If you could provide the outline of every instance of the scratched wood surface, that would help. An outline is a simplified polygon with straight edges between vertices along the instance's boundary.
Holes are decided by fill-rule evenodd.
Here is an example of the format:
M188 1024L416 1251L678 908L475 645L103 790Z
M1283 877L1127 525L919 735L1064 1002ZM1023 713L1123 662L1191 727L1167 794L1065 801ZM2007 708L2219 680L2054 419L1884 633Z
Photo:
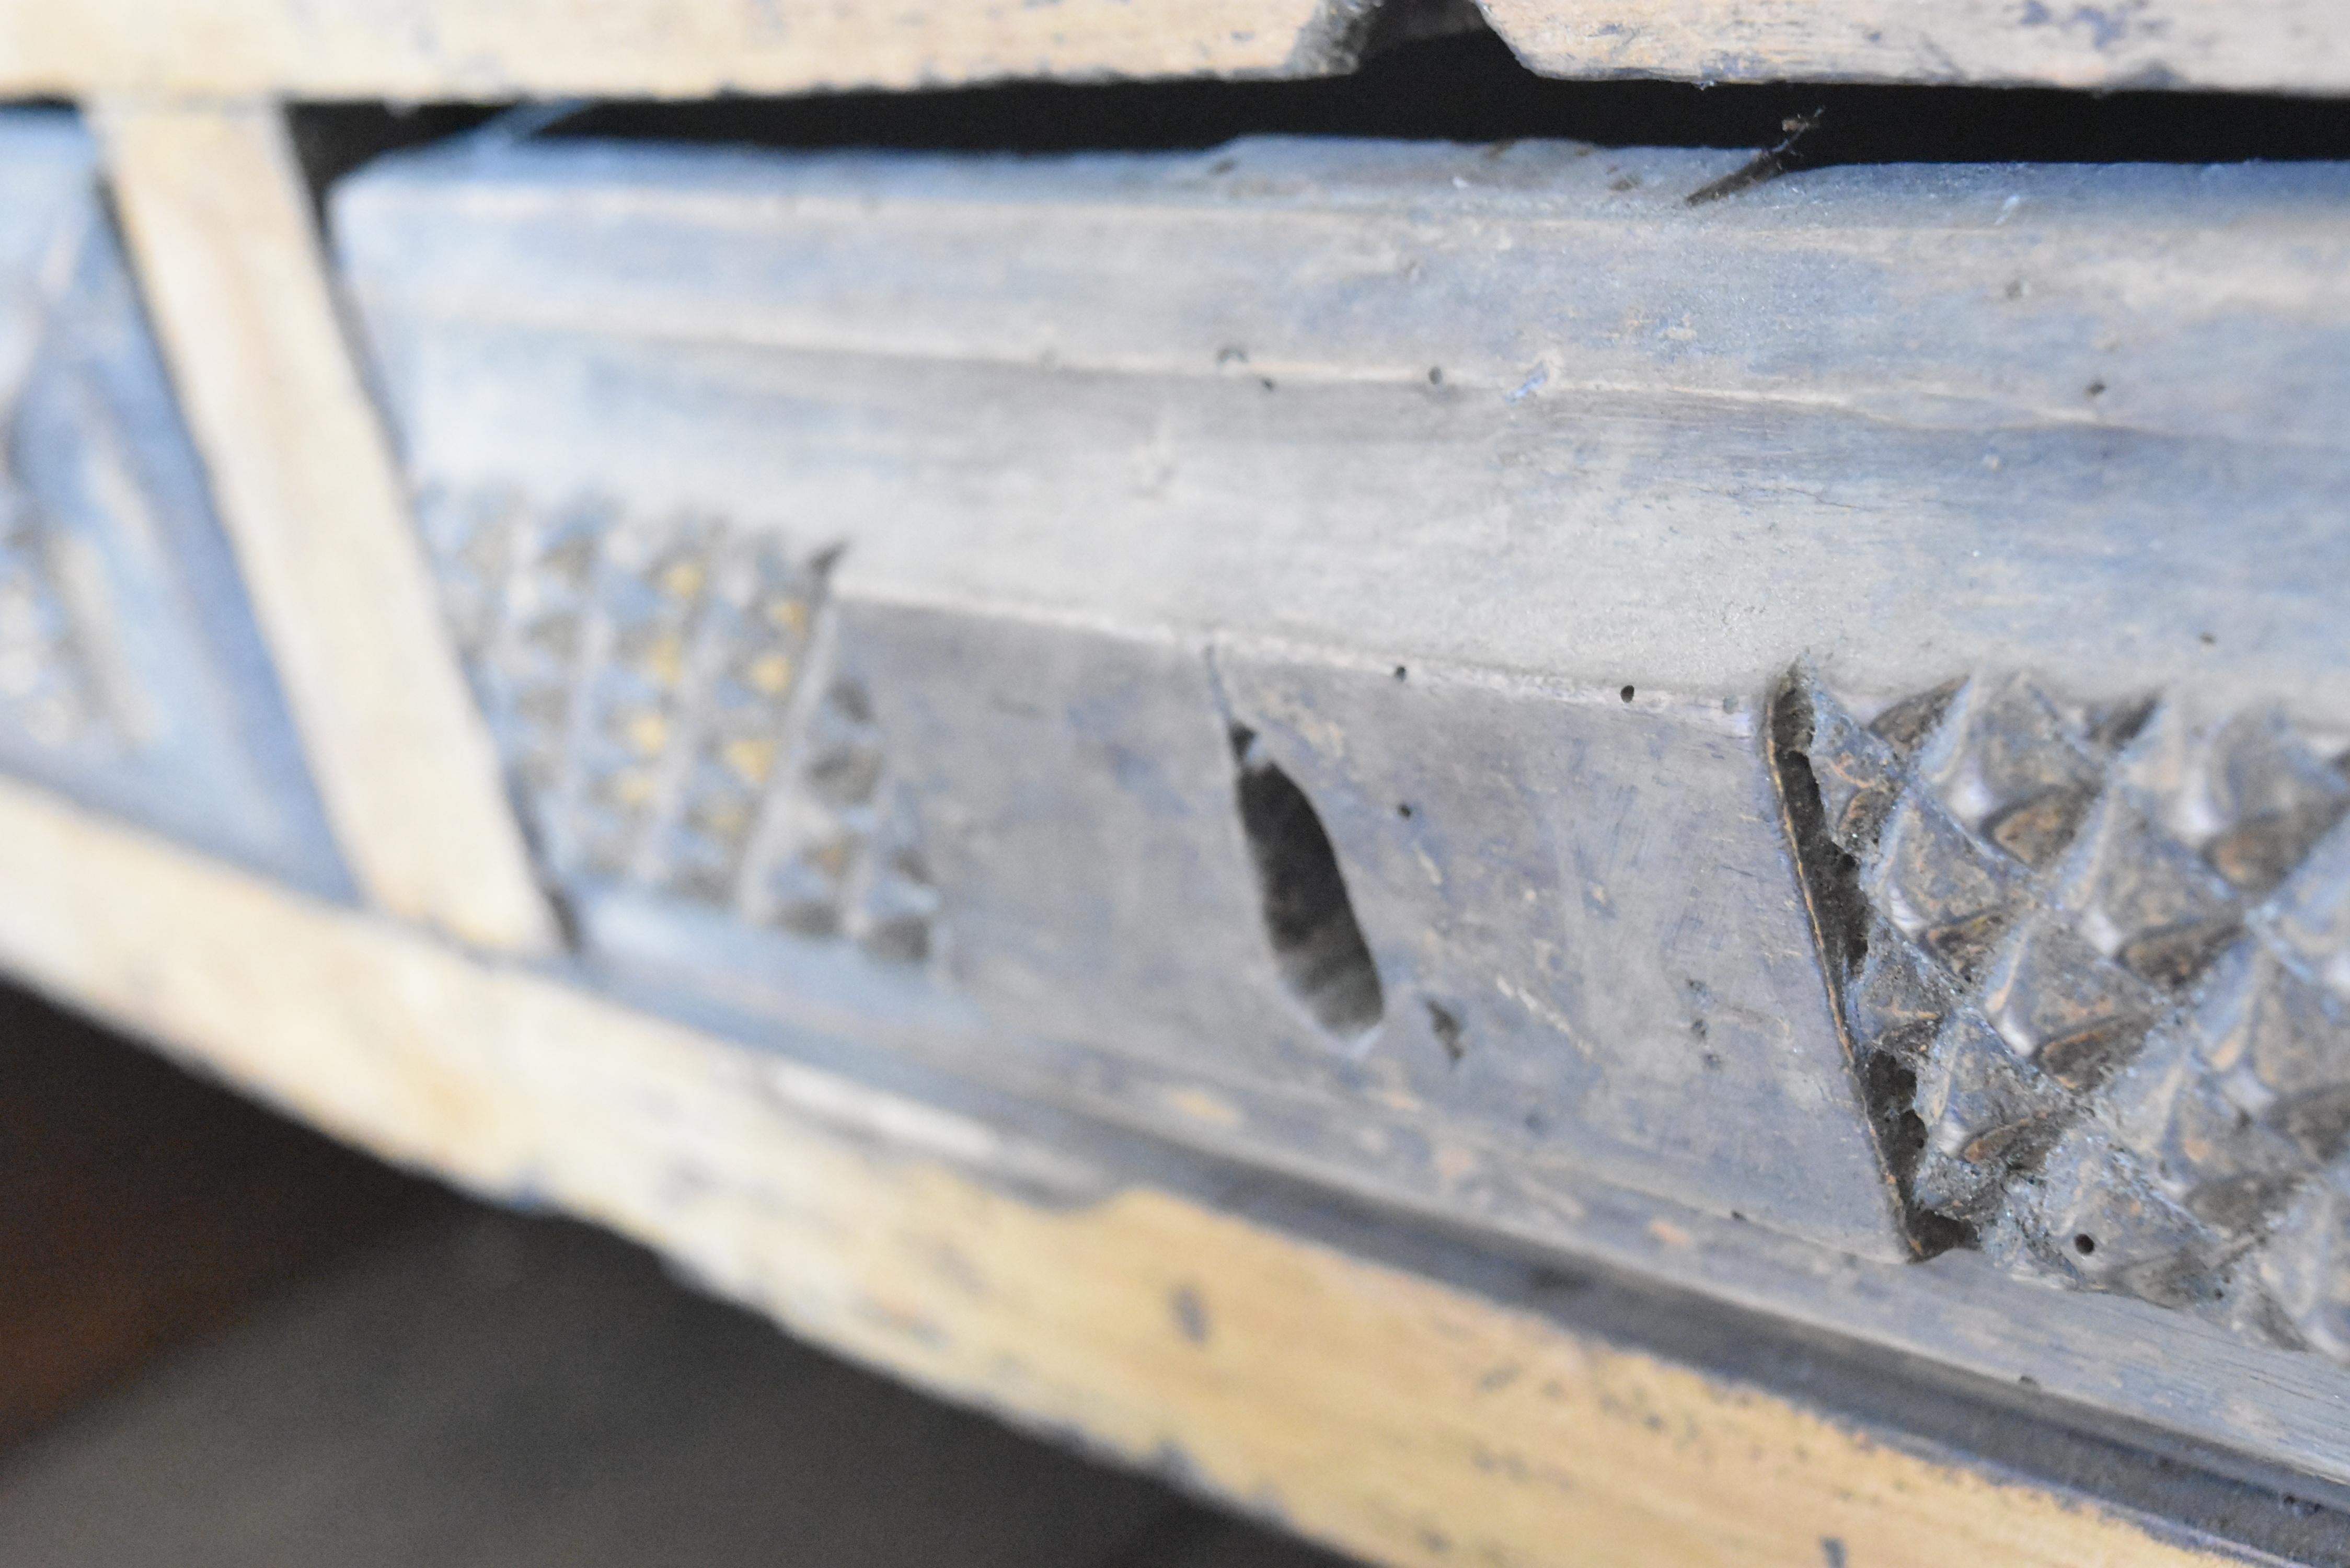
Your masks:
M1478 25L1470 5L1436 0L1239 0L900 5L708 0L594 5L588 0L408 0L326 11L291 0L91 0L68 7L21 1L0 12L0 87L15 93L71 95L98 90L231 96L279 92L307 97L697 96L1032 78L1315 75L1349 68L1378 32ZM1923 8L1866 0L1622 0L1596 6L1547 0L1482 0L1482 16L1534 69L1563 78L1647 75L1711 82L1814 78L2340 92L2350 88L2350 47L2329 0L2262 0L2231 6L2173 0L2100 6L1973 1Z
M2189 87L2339 93L2350 83L2350 61L2337 11L2324 0L2243 6L2178 3L2103 6L1974 0L1921 7L1868 0L1825 4L1798 0L1681 0L1596 8L1548 0L1480 0L1487 18L1532 67L1552 76L1649 75L1717 81L1820 78L1940 83L2027 83L2091 88Z
M2161 699L2180 716L2286 704L2314 734L2350 721L2339 636L2341 439L2350 230L2341 167L1831 169L1691 205L1738 155L1528 142L1482 149L1260 140L1199 153L1028 160L712 151L580 141L463 145L377 166L338 192L337 235L467 648L593 964L681 1007L723 1005L779 1045L814 1030L1391 1203L1647 1272L2341 1478L2343 1370L2175 1313L2010 1279L1965 1249L1917 1263L1896 1229L1823 985L1758 732L1770 692L1799 663L1885 700L2016 664L2082 700ZM788 828L824 783L790 794L837 736L865 798L909 804L860 827L882 866L920 860L923 885L886 888L921 940L896 942L857 899L776 919L765 878L795 868L747 828L672 855L686 798L608 853L590 801L648 757L679 781L747 753ZM1269 943L1232 740L1310 798L1382 1004L1318 1012ZM664 601L742 663L800 659L810 704L764 717L711 681L649 711L624 652L549 670L530 639ZM828 561L818 597L775 577L811 644L772 647L658 596L675 519L742 546ZM595 538L612 569L563 577L533 541ZM550 740L532 714L610 691L610 706Z
M21 785L0 786L0 867L23 898L0 910L0 961L354 1137L497 1193L546 1198L660 1244L725 1290L847 1352L1025 1420L1073 1426L1138 1462L1179 1453L1206 1488L1277 1506L1308 1533L1388 1562L1776 1561L2192 1562L2199 1553L2114 1509L1889 1445L1802 1407L1087 1167L1081 1158L618 1006L564 978L443 947L422 925L486 948L546 951L553 931L447 646L438 639L384 451L341 346L277 125L267 113L157 110L120 99L109 120L127 220L348 853L381 914L336 909L137 836ZM139 32L48 14L0 33L0 80L47 90L678 93L1063 73L1330 69L1328 17L1305 16L1273 47L1204 65L1192 39L1019 40L908 55L834 38L821 76L797 56L774 65L726 22L683 43L618 11L572 55L533 57L462 18L391 39L223 11L174 12ZM2093 27L2089 55L2066 30L1973 52L1915 34L1778 48L1772 26L1733 74L1924 75L1929 79L2178 80L2329 91L2339 65L2286 14L2282 45L2253 26L2164 57ZM2150 374L2128 434L2224 446L2293 452L2297 484L2333 461L2338 440L2250 429L2263 410L2166 398ZM1609 62L1558 28L1522 47L1553 69L1713 76L1715 44L1625 48ZM2024 408L2064 441L2096 420L2058 400L2042 385L1960 388L1961 402ZM315 516L356 552L307 603L296 540ZM872 581L915 601L923 571L984 580L979 543L927 568L883 556ZM1726 668L1721 644L1669 649L1654 628L1617 640L1659 670ZM253 444L237 410L292 390L280 428ZM272 344L255 304L283 293L301 340ZM2296 667L2290 649L2226 667L2220 686ZM1479 390L1539 392L1544 378L1500 380L1501 356L1473 368ZM2166 674L2189 657L2174 626L2154 639ZM2108 650L2074 650L2105 677L2140 668ZM207 149L228 172L210 210L191 198L211 175ZM1791 650L1754 642L1726 656L1759 666ZM1495 25L1526 40L1541 24L1494 7ZM460 73L441 63L452 38L473 63ZM2330 674L2311 688L2321 708L2342 697ZM2295 298L2331 297L2303 267ZM515 61L552 57L562 68L532 77Z

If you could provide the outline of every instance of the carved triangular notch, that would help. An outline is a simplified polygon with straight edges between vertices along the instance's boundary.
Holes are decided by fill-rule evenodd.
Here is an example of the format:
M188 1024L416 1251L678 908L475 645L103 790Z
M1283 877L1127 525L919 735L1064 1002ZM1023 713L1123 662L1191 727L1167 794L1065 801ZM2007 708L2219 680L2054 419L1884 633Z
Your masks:
M1918 1088L1915 1060L1939 1021L1940 998L1915 996L1916 1029L1901 1027L1899 996L1906 989L1932 987L1932 976L1880 974L1899 954L1891 943L1871 966L1873 914L1860 885L1861 866L1849 846L1877 832L1892 802L1892 778L1877 767L1929 729L1956 688L1937 691L1920 702L1932 711L1891 711L1886 732L1847 738L1825 734L1822 711L1809 680L1799 671L1783 682L1769 707L1768 757L1834 1014L1886 1179L1893 1189L1905 1237L1917 1256L1928 1257L1973 1240L1969 1226L1919 1204L1913 1187L1928 1135L1915 1106ZM1890 1007L1876 1030L1856 1030L1849 1012L1866 975Z

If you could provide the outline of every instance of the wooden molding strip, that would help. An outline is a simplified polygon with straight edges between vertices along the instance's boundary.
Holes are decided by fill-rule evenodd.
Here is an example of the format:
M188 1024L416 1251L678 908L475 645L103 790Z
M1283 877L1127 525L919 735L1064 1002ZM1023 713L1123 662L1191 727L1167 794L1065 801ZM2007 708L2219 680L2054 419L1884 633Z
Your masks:
M1056 5L810 4L765 0L408 0L322 10L298 0L91 0L69 6L17 6L0 16L0 91L62 93L108 89L235 98L273 92L308 97L501 98L573 95L683 97L862 87L904 88L996 78L1314 75L1352 65L1346 21L1369 8L1340 0L1067 0Z
M0 782L0 966L351 1138L492 1194L546 1199L663 1249L712 1282L814 1339L954 1397L1086 1437L1137 1462L1182 1463L1201 1484L1349 1550L1391 1563L1616 1564L2156 1564L2217 1562L2086 1501L1918 1458L1778 1398L1577 1334L1544 1319L1149 1189L1103 1190L1064 1154L1018 1144L984 1125L617 1007L542 974L465 954L372 915L324 905L103 822L28 786Z
M299 0L79 0L75 5L18 5L0 12L0 93L68 95L120 91L213 96L483 98L579 95L681 97L866 87L901 88L1017 78L1311 76L1351 68L1378 5L1358 0L1062 0L1058 5L814 4L791 0L380 0L364 6L317 7ZM1617 0L1602 6L1554 0L1478 0L1487 19L1534 69L1559 77L1659 76L1708 82L1812 78L2339 93L2350 89L2350 41L2330 0L2147 0L2106 7L1967 0L1921 6L1863 0ZM1457 26L1461 11L1419 0L1388 0L1419 6L1426 26Z
M2260 0L2242 5L2213 5L2199 0L2147 0L2104 8L2033 0L1940 0L1927 5L1892 5L1877 0L1628 0L1596 8L1558 0L1479 0L1488 20L1532 69L1556 77L1658 76L1708 82L1831 79L1939 84L2031 85L2086 89L2188 88L2337 94L2350 88L2350 36L2333 0Z
M554 926L504 792L493 746L441 628L432 580L416 544L402 485L338 319L310 205L278 109L272 106L196 108L109 101L94 113L154 320L340 846L362 888L387 911L485 947L530 951L555 946Z

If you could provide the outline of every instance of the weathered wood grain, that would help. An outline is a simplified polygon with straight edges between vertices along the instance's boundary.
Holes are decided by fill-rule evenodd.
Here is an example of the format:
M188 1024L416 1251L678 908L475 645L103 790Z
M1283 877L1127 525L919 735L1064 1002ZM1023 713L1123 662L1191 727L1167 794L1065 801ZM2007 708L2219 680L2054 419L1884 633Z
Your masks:
M16 93L150 92L234 97L276 92L311 97L697 96L1045 78L1315 75L1350 68L1378 6L1371 0L1240 0L886 5L872 0L703 0L596 4L588 0L400 0L322 10L293 0L94 0L57 6L23 1L0 13L0 89ZM2350 47L2327 0L2260 0L2228 6L2201 0L2145 0L2103 6L1978 0L1926 7L1865 0L1619 0L1596 6L1550 0L1481 0L1485 16L1534 69L1557 77L1657 76L1709 82L1811 78L2338 93L2350 88ZM1466 7L1388 0L1388 9L1426 11L1438 26L1457 26Z
M1317 74L1351 64L1355 21L1370 8L1347 0L1059 0L1045 6L1007 3L888 5L856 0L762 4L757 0L688 0L683 4L577 4L571 0L411 0L323 11L293 0L104 0L69 7L12 5L0 19L0 82L15 91L124 91L231 96L279 92L308 97L496 98L578 94L681 97L854 87L901 87L998 78Z
M1964 1251L1909 1267L1821 981L1759 718L1796 665L1880 700L2018 665L2084 702L2160 701L2186 726L2281 702L2334 769L2350 708L2340 620L2350 200L2341 169L1835 169L1690 206L1736 155L1522 143L1494 150L1254 141L1193 156L990 160L478 144L378 166L338 194L338 233L470 656L553 844L620 828L612 856L558 861L592 964L670 1008L731 1007L779 1040L802 1028L1541 1246L1612 1261L1829 1329L2342 1476L2342 1370L2149 1307L2002 1282ZM1276 917L1244 794L1271 763L1310 801L1378 985L1379 1022L1319 1012L1293 961L1320 952ZM753 701L695 648L767 657L702 569L752 545L824 568L801 703ZM913 865L875 911L855 868ZM868 940L919 909L920 943Z
M2340 92L2350 84L2350 41L2330 0L2282 0L2246 6L2179 0L2116 5L1965 0L1923 6L1880 0L1655 0L1594 8L1556 0L1479 0L1488 19L1531 67L1553 77L1661 76L1704 81L1816 79L2042 85L2081 88L2180 88Z
M341 848L367 894L389 911L490 947L533 950L553 946L554 928L504 794L491 745L442 639L398 473L349 355L326 275L311 210L277 109L257 106L216 110L114 102L99 112L115 192L178 386Z
M488 1192L550 1199L662 1248L712 1282L821 1342L952 1397L1076 1431L1134 1461L1182 1462L1199 1485L1280 1514L1304 1532L1390 1563L1820 1563L2182 1564L2220 1559L2158 1538L2100 1506L1910 1454L1749 1386L1733 1386L1148 1188L1101 1192L1102 1174L962 1118L613 1006L550 977L461 954L375 917L322 905L104 824L38 791L0 784L0 958L14 971L393 1158L421 1163Z
M742 154L574 143L388 161L344 188L336 229L421 481L513 484L550 498L598 491L651 511L772 495L767 511L850 542L856 576L893 599L984 601L1567 675L1602 690L1759 691L1801 656L1884 692L1928 689L1964 666L2042 648L2051 674L2087 692L2189 680L2246 701L2289 690L2327 724L2350 722L2350 671L2337 659L2330 562L2350 389L2350 171L2342 165L1841 168L1802 174L1698 208L1683 199L1742 161L1736 153L1521 142L1495 150L1262 139L1201 154L1021 159Z

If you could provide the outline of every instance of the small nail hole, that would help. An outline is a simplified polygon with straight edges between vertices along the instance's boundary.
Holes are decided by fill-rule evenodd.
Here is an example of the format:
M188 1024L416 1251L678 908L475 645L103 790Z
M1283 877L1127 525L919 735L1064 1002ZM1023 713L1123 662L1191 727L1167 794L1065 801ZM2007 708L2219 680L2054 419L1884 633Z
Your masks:
M1457 1065L1464 1059L1466 1053L1465 1029L1460 1015L1448 1007L1431 999L1423 999L1432 1032L1451 1064Z
M1634 686L1627 684L1621 688L1619 694L1620 700L1627 704L1630 704L1635 700L1636 691Z

